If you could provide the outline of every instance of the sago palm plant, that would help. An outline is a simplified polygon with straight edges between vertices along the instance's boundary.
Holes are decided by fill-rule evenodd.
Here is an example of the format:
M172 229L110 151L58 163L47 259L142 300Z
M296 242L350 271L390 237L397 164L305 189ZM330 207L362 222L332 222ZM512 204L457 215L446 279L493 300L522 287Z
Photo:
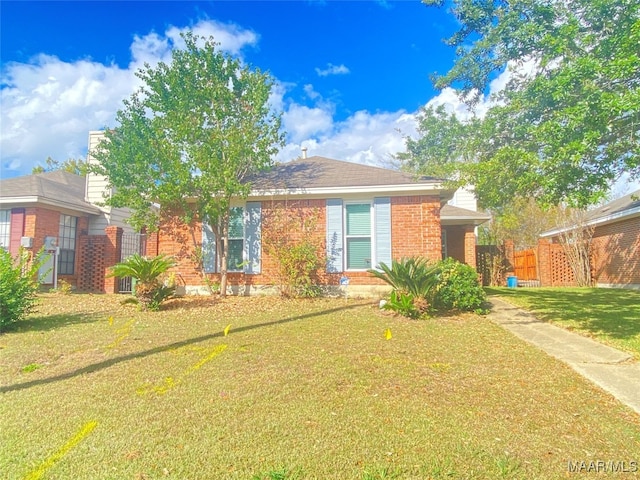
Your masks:
M381 262L378 269L368 270L372 275L383 280L394 289L389 304L391 308L406 316L415 317L427 312L432 304L438 282L438 266L423 257L412 257L392 260L391 267ZM408 309L410 299L412 309Z
M138 254L134 254L122 262L117 264L112 267L110 276L121 278L124 277L131 277L136 280L136 284L134 294L140 306L144 310L157 310L161 302L173 295L175 289L162 284L159 277L168 271L167 270L175 265L175 261L170 257L161 255L151 258L144 257Z

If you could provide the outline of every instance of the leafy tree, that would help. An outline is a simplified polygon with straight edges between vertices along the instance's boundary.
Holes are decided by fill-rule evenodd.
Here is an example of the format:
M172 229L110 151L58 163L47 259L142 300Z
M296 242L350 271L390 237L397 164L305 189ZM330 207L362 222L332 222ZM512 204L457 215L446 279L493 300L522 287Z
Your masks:
M502 245L505 240L513 240L515 245L516 249L525 249L535 246L538 242L541 233L555 228L566 214L566 210L556 207L542 209L534 199L515 198L512 203L499 210L494 211L492 219L479 227L479 243L485 245Z
M462 123L461 143L447 142L454 147L447 157L438 159L461 183L474 183L481 204L487 207L502 207L516 197L533 197L543 204L554 205L564 202L576 206L586 206L602 199L614 181L626 172L632 180L640 177L640 4L635 0L517 0L454 0L451 10L461 27L446 43L456 48L457 60L449 72L435 78L436 87L460 87L460 95L471 107L475 105L496 73L511 69L510 79L484 118ZM449 117L434 110L423 112L421 138L407 151L406 166L415 170L430 169L436 149L428 134L441 131L447 126L460 127ZM444 6L444 0L422 0L428 5Z
M282 143L280 114L271 111L268 102L273 82L270 75L244 65L237 59L218 51L213 38L207 39L188 33L182 36L185 43L185 50L173 50L171 64L159 63L155 68L147 65L136 73L144 85L128 99L115 117L120 126L105 132L105 138L96 154L99 164L91 168L107 177L116 191L107 204L132 208L131 224L135 227L157 228L162 216L177 218L191 228L193 243L197 244L194 221L206 221L220 241L216 245L221 271L221 295L226 293L226 283L230 202L234 198L246 198L251 188L248 177L272 166L272 157Z
M85 177L88 171L88 166L87 162L81 159L76 159L70 158L63 162L62 163L48 156L45 162L45 166L40 165L33 167L32 174L36 174L58 170L62 170L71 173Z
M463 121L457 118L455 114L447 112L443 105L435 107L431 106L423 107L417 117L418 122L417 129L419 139L414 139L409 136L405 137L406 152L399 153L394 157L400 161L402 168L423 175L447 178L456 178L455 166L459 163L467 163L473 161L473 146L469 144L473 139L472 133L477 120Z

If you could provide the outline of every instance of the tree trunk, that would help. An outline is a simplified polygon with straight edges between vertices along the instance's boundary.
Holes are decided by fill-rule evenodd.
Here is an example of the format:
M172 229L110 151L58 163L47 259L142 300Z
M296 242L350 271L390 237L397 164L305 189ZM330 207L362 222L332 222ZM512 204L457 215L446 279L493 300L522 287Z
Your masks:
M225 215L221 223L221 229L220 227L221 234L220 236L221 242L220 269L221 276L220 281L220 294L222 297L226 297L227 289L227 275L228 241L228 237L229 215Z

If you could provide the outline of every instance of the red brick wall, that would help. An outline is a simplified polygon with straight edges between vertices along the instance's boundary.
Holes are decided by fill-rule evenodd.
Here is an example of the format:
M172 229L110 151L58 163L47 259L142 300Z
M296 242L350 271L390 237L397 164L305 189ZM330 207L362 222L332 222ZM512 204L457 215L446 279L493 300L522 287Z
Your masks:
M40 207L28 207L24 209L24 221L23 236L29 237L33 237L33 245L32 252L37 253L44 245L45 237L49 236L58 237L59 233L60 212L56 210ZM66 281L73 285L77 284L78 275L81 258L80 251L80 239L85 236L88 230L88 216L78 216L76 232L75 271L74 275L59 275L58 278Z
M405 256L423 255L437 260L441 258L440 201L438 196L407 196L391 198L392 238L392 254L395 259ZM155 240L149 240L158 247L156 252L174 256L179 264L174 269L179 284L193 286L202 285L203 283L192 257L193 249L193 238L199 244L201 240L201 228L198 224L192 230L183 224L176 218L165 218ZM276 260L270 254L267 245L275 224L278 210L285 207L284 201L262 202L262 255L261 274L253 275L246 275L239 273L228 273L229 285L271 285L277 283ZM326 245L326 201L322 199L310 200L286 201L286 207L289 212L289 217L293 219L315 217L315 228L310 231L293 234L293 238L305 236L320 244L319 254L324 257ZM348 272L350 285L376 285L384 283L365 272ZM321 269L319 282L329 285L337 284L342 274L328 275ZM219 275L209 275L215 281L219 281ZM152 254L147 241L148 254Z
M440 203L439 196L405 196L405 197L391 197L392 241L392 254L393 258L409 257L419 255L435 260L440 260L442 255L441 248Z
M40 207L29 207L25 209L25 220L24 235L30 237L34 237L33 246L33 251L37 252L43 247L45 237L50 236L58 237L59 231L60 212Z
M596 283L621 285L640 284L640 216L626 220L595 228L592 244L593 248L593 264Z
M77 277L77 289L81 291L98 292L105 292L105 272L108 268L105 252L107 248L108 238L106 235L95 235L93 236L85 235L80 238L78 252Z

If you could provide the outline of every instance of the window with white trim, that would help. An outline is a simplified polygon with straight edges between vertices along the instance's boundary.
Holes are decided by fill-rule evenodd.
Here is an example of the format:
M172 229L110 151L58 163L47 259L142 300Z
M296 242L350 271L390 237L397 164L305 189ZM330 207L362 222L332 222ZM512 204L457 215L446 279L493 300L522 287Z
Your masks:
M228 239L229 245L228 251L227 266L227 271L242 271L244 259L243 260L244 242L245 235L244 232L244 211L243 207L234 207L230 208Z
M73 275L75 267L76 240L77 222L77 217L61 214L59 222L59 232L58 245L60 248L58 260L58 275Z
M11 210L0 210L0 248L4 248L5 250L9 250L10 244L10 230L11 214Z
M261 270L261 202L246 202L245 207L231 207L230 212L228 238L227 272L243 272L249 274L259 274ZM203 222L202 234L203 266L205 273L216 273L220 271L220 264L216 255L217 240L212 228L207 223Z
M346 270L365 270L371 268L372 264L372 234L371 203L347 203L345 206L345 238L346 260Z

